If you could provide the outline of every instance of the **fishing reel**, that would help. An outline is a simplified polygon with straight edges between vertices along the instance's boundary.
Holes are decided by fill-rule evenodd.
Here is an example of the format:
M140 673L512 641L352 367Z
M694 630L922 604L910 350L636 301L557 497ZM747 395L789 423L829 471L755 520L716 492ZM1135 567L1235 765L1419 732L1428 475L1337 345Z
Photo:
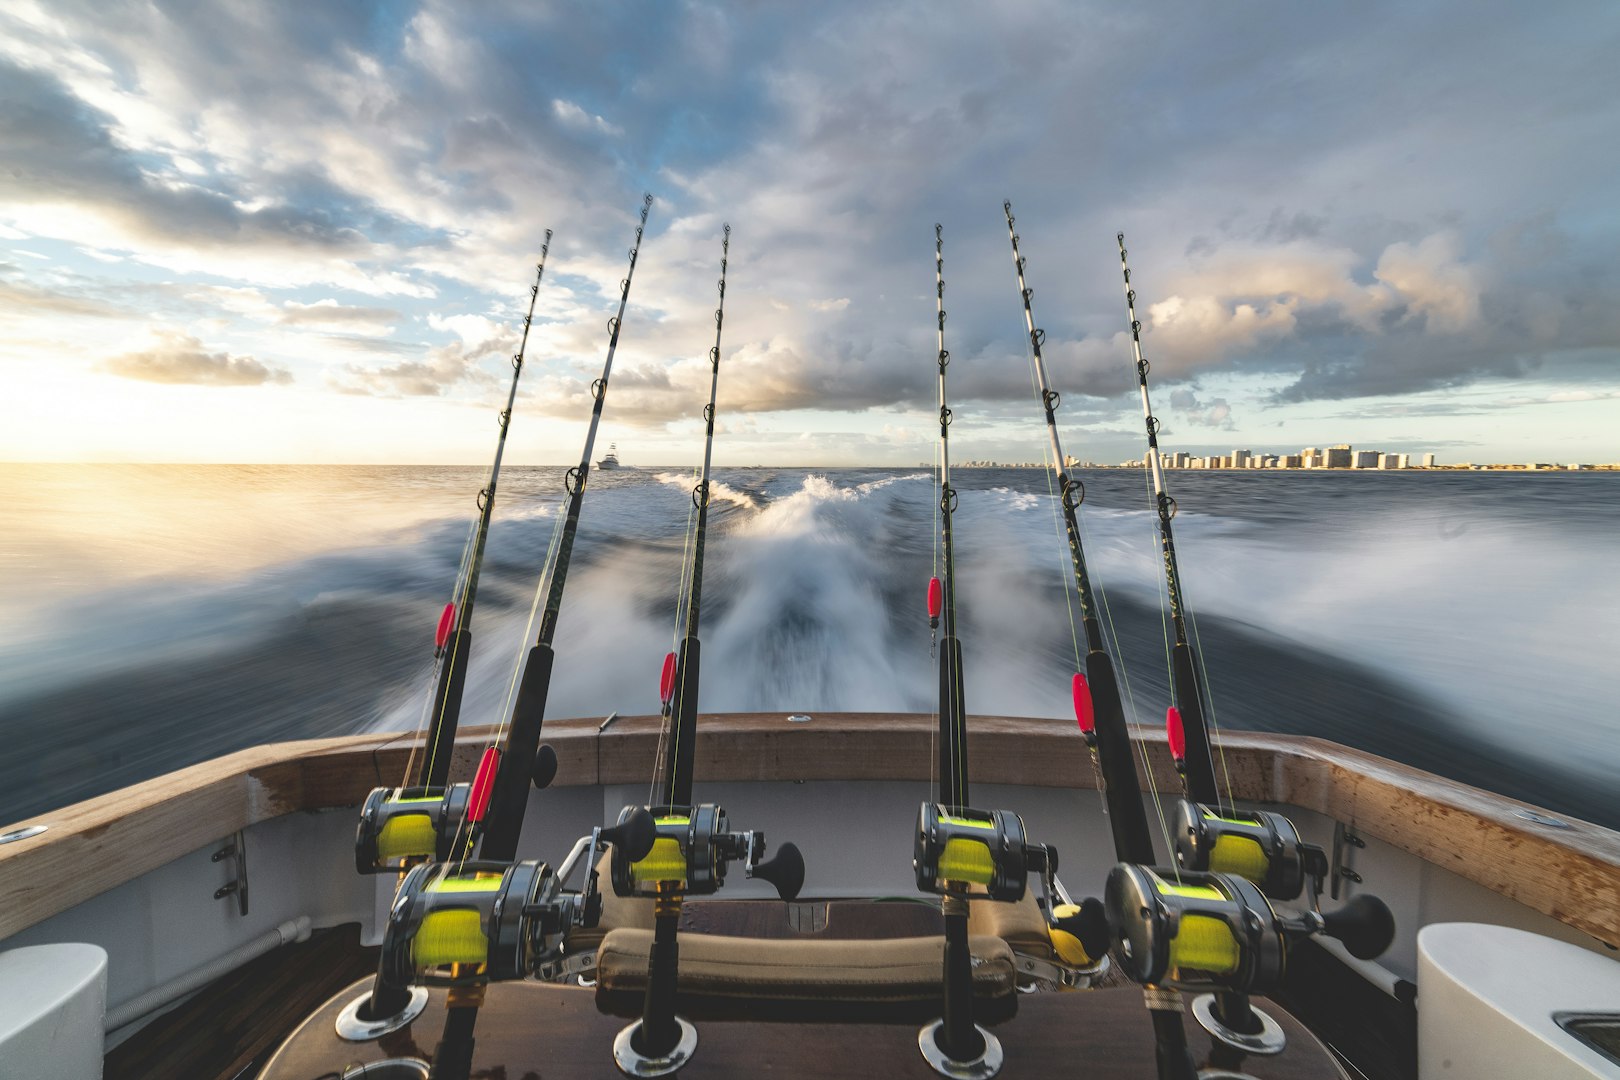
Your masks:
M1324 914L1313 909L1296 915L1275 912L1259 886L1236 874L1181 871L1168 880L1156 869L1121 863L1110 872L1105 891L1106 909L1124 970L1136 982L1155 985L1166 981L1178 987L1265 994L1282 986L1290 946L1320 932L1339 939L1356 958L1370 959L1382 953L1392 942L1396 925L1387 906L1376 897L1362 893L1338 911Z
M474 861L417 864L404 876L390 910L379 965L379 986L385 989L412 986L465 986L523 978L541 972L561 954L568 934L576 927L595 927L603 907L595 870L588 870L581 889L567 888L575 870L607 845L646 857L656 836L651 817L640 811L626 816L615 828L597 828L577 842L558 872L543 862L529 860L513 863Z
M465 826L471 785L462 783L443 787L376 788L370 792L362 807L355 845L356 870L362 874L398 872L423 861L449 861L459 831L469 846L473 838Z
M1027 843L1023 820L1014 812L999 810L986 811L924 802L920 810L914 853L914 868L918 890L943 895L969 896L973 886L981 886L991 900L1015 902L1023 898L1029 872L1055 873L1057 857L1052 847Z
M472 782L449 785L372 789L363 804L355 844L356 869L363 875L404 871L421 862L443 862L466 855L479 838L500 761L500 752L492 746L485 750ZM536 752L531 778L537 789L545 789L556 776L558 762L554 749L543 743Z
M621 825L635 814L650 814L656 833L648 851L638 856L635 851L614 845L610 866L611 882L616 894L622 897L656 897L660 883L679 882L685 896L712 895L723 885L729 862L742 861L745 877L770 881L785 902L796 898L804 880L804 861L796 845L784 843L772 859L762 859L767 845L763 831L730 832L726 812L715 803L692 806L625 807L619 818Z
M1263 811L1245 811L1226 806L1213 807L1184 799L1178 803L1175 813L1174 845L1176 861L1182 870L1234 874L1255 884L1271 900L1297 900L1309 879L1314 903L1328 870L1328 859L1322 848L1303 842L1292 822L1280 814Z

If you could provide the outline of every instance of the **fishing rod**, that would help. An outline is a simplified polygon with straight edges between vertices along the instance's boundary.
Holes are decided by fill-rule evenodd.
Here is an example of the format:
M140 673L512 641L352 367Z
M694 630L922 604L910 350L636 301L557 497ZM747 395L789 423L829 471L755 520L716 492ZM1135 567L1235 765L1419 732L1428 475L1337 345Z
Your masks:
M625 829L634 813L651 813L657 833L650 853L643 858L616 846L609 867L616 895L651 899L654 922L642 1016L622 1030L612 1047L615 1060L624 1075L642 1077L673 1075L691 1060L698 1044L697 1028L675 1012L679 969L679 923L685 896L713 894L723 885L729 863L741 862L745 877L771 881L784 901L795 899L804 879L804 861L795 844L781 844L774 859L763 860L767 840L763 831L735 831L724 810L715 803L692 804L700 664L699 620L721 343L731 227L724 225L714 343L708 354L711 367L710 397L704 408L705 444L701 476L691 495L697 518L676 622L685 624L678 650L665 656L659 689L669 727L659 745L653 778L662 778L657 805L625 808L619 820Z
M505 407L499 415L499 437L488 481L477 497L479 516L464 554L455 591L440 618L435 637L435 655L441 662L432 699L432 720L419 768L414 750L406 768L405 787L373 789L364 803L356 843L356 867L361 874L406 870L417 861L447 858L469 845L478 814L468 811L486 797L493 750L488 750L473 783L448 784L470 656L472 617L515 396L524 365L528 337L553 232L546 229L519 348L512 358L513 373ZM396 1015L409 1001L407 992L378 978L367 1013L380 1016Z
M939 800L945 806L965 806L969 804L967 754L961 645L957 637L952 516L957 504L957 493L951 485L948 435L952 414L947 402L946 381L949 353L945 346L946 311L943 306L944 283L943 278L942 227L936 223L936 281L938 397L938 411L940 430L940 465L939 482L940 540L944 577L931 579L929 587L930 628L942 621L943 635L939 643Z
M1031 302L1033 291L1025 282L1026 259L1022 254L1010 201L1004 201L1004 211L1049 440L1050 462L1056 478L1087 649L1084 674L1075 672L1072 688L1078 723L1100 768L1116 854L1121 861L1151 864L1155 858L1115 669L1106 648L1098 610L1087 569L1076 511L1084 497L1084 485L1068 473L1055 417L1061 396L1049 386L1042 350L1046 334L1035 325Z
M1198 660L1188 636L1171 524L1177 505L1166 489L1157 437L1162 424L1152 413L1147 383L1150 364L1143 354L1124 233L1117 240L1148 445L1145 464L1151 474L1168 599L1175 635L1171 658L1172 705L1167 709L1167 743L1182 781L1183 797L1177 806L1171 883L1150 867L1121 864L1111 872L1107 886L1109 916L1123 942L1126 972L1143 985L1154 1017L1161 1077L1186 1078L1186 1037L1180 1021L1180 986L1210 990L1192 1001L1193 1015L1211 1036L1210 1067L1234 1076L1247 1055L1276 1055L1287 1046L1281 1026L1251 1004L1250 995L1281 986L1290 944L1323 933L1337 938L1356 958L1369 959L1386 949L1394 934L1393 917L1380 899L1364 893L1336 912L1322 913L1318 902L1329 859L1321 848L1304 842L1291 820L1273 812L1240 810L1220 798L1205 719L1205 689L1198 677ZM1309 908L1301 915L1277 914L1271 900L1297 901L1309 885ZM1175 987L1158 985L1168 977Z
M940 1077L989 1079L999 1072L1005 1057L996 1037L974 1021L973 963L968 930L970 898L1015 903L1024 899L1030 875L1039 875L1050 932L1068 937L1079 925L1059 923L1055 909L1057 852L1049 845L1030 843L1021 816L1011 811L970 808L961 646L957 636L952 518L958 499L950 479L949 430L952 418L947 392L948 352L945 335L942 225L935 224L938 413L940 426L939 525L936 553L942 548L944 580L929 579L928 606L931 630L945 630L937 645L940 681L939 726L939 784L936 798L920 807L912 864L918 890L938 894L944 926L942 961L942 1016L919 1031L918 1050ZM1084 955L1085 971L1064 972L1048 964L1057 979L1074 978L1068 985L1081 985L1097 967Z
M593 404L580 462L566 473L564 487L570 496L549 577L550 581L536 643L528 652L509 722L506 747L494 776L480 853L485 860L508 861L515 858L533 772L555 656L552 647L590 469L590 463L645 227L654 198L649 192L643 198L633 244L629 251L627 276L621 281L617 314L608 321L609 340L601 376L591 384Z
M667 655L660 692L670 718L670 734L658 764L658 775L664 779L660 801L666 805L691 805L700 667L700 643L698 637L706 531L710 501L710 480L726 284L731 228L727 223L723 231L721 271L717 287L719 296L715 314L715 340L708 354L711 367L711 383L708 402L704 408L705 444L701 476L691 496L697 514L688 573L688 592L684 600L684 633L676 653Z
M1136 294L1133 288L1123 232L1116 235L1120 256L1135 365L1137 372L1148 446L1147 463L1152 478L1167 595L1175 640L1171 652L1172 704L1167 712L1168 737L1178 770L1182 773L1188 796L1196 802L1214 805L1220 802L1204 706L1205 689L1198 676L1198 661L1188 637L1184 603L1173 538L1172 521L1178 507L1166 490L1157 437L1162 422L1152 413L1148 388L1149 361L1143 356L1140 339L1141 324L1135 313Z
M480 514L462 582L442 614L436 639L436 653L444 658L433 699L436 704L419 781L424 786L440 787L447 783L458 725L470 655L472 617L502 461L518 384L521 376L539 288L542 280L553 230L546 229L534 282L530 288L531 300L524 318L520 348L511 360L513 371L506 406L499 415L499 436L488 482L476 498Z
M1115 671L1105 648L1100 621L1085 564L1076 511L1084 496L1083 485L1069 475L1061 448L1055 414L1061 398L1049 385L1042 354L1045 333L1035 326L1031 301L1033 290L1025 284L1025 263L1009 200L1003 204L1031 351L1049 436L1052 469L1057 473L1058 488L1087 645L1086 674L1076 673L1072 684L1077 720L1100 767L1117 859L1126 864L1151 865L1155 860ZM1144 985L1144 1000L1154 1025L1157 1072L1160 1080L1195 1080L1196 1069L1186 1042L1180 991L1155 984Z

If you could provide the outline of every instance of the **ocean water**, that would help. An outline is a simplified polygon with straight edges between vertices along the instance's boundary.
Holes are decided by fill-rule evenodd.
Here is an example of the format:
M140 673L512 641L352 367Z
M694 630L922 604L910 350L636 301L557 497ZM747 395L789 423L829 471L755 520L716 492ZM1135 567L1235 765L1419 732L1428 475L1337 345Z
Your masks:
M0 479L0 824L261 742L418 726L432 682L432 631L451 590L485 474L481 468L4 465ZM1611 564L1620 521L1620 474L1334 473L1171 473L1181 567L1221 726L1318 735L1617 828L1620 731L1614 656L1620 643L1620 577ZM934 480L926 470L717 469L702 610L702 711L933 711L935 687L924 599L934 560ZM671 646L693 476L677 469L592 474L559 626L549 717L655 712L661 658ZM1044 472L990 468L956 473L958 597L969 711L1072 719L1068 690L1077 652L1065 601L1070 570ZM477 611L464 724L496 722L507 709L516 664L533 639L528 623L538 572L564 496L561 468L509 468L503 475ZM1138 722L1162 721L1168 684L1154 517L1140 472L1091 472L1081 516L1089 566L1105 593Z

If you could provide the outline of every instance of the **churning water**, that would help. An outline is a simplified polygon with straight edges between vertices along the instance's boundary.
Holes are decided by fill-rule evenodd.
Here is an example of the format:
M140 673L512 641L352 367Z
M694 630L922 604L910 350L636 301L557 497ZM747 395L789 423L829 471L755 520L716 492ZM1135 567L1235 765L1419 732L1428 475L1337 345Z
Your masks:
M463 467L1 466L0 495L0 823L261 742L417 726L431 686L433 627L451 588L484 472ZM1264 473L1173 473L1180 564L1222 726L1316 734L1618 828L1613 779L1620 767L1614 657L1620 642L1620 577L1611 564L1620 526L1620 474ZM933 561L935 482L925 470L717 469L704 583L703 711L932 711L935 686L923 600ZM661 657L671 646L693 478L687 472L636 470L593 474L559 625L551 717L655 712ZM1072 720L1068 690L1076 649L1064 595L1071 578L1045 474L1035 469L958 471L958 592L969 710ZM563 498L560 468L512 469L504 473L480 596L464 724L495 723L505 711L515 664L532 640L528 622L537 574ZM1082 522L1089 565L1106 596L1139 722L1162 720L1167 682L1154 521L1140 473L1103 470L1090 475Z

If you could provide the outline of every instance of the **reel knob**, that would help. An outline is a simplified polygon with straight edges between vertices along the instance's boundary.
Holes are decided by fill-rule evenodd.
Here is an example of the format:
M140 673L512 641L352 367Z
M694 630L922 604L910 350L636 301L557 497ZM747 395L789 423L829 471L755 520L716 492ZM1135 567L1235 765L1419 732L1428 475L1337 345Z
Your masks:
M534 787L538 790L543 790L553 782L558 770L558 759L555 751L550 744L541 744L538 748L533 764L531 776Z
M653 817L644 807L635 807L615 826L603 829L600 834L600 839L623 851L626 857L632 862L639 862L650 853L657 837L657 827Z
M1338 910L1321 914L1322 932L1339 940L1351 955L1361 960L1370 960L1382 954L1392 943L1396 929L1393 915L1387 904L1374 895L1362 893L1356 896Z
M794 843L781 844L775 856L753 866L749 876L763 879L772 883L783 901L792 901L797 897L803 885L805 873L805 865L801 852Z
M1078 942L1085 955L1084 964L1094 962L1108 952L1112 942L1112 933L1103 901L1089 896L1078 905L1061 905L1054 909L1055 923L1052 929L1071 936ZM1053 937L1055 948L1060 939Z

